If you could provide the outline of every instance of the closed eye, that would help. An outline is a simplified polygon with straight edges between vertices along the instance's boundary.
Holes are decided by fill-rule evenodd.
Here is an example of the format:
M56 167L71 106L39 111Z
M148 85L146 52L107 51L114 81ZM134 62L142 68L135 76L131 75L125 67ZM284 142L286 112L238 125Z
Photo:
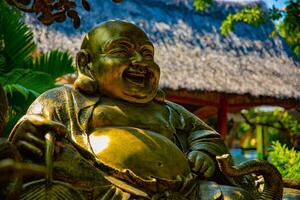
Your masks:
M153 58L153 52L152 51L148 49L143 49L145 50L142 50L141 54L144 58L144 59L148 60L152 60Z
M126 40L122 39L117 39L112 41L104 48L104 52L107 52L105 53L113 55L118 56L127 56L131 53L134 46L132 43Z
M111 49L108 53L112 55L126 57L124 56L129 56L129 51L127 49L123 48L113 48L115 49Z

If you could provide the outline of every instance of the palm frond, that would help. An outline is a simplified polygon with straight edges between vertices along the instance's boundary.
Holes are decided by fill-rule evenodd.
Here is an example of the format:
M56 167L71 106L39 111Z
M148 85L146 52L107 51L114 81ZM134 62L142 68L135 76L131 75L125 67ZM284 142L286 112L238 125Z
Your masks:
M16 84L7 84L9 85L5 85L4 90L7 96L11 103L12 102L15 100L21 103L17 103L21 105L25 104L24 103L24 101L28 100L31 97L35 97L35 98L40 94L36 92L27 88L23 87L22 85ZM17 96L20 98L13 98ZM12 106L11 104L10 106Z
M3 136L6 137L8 136L13 127L21 117L25 114L27 109L30 105L39 95L39 93L38 93L33 90L26 88L21 85L17 84L8 84L4 86L4 90L6 94L9 104L9 119L5 127Z
M3 74L5 70L6 65L7 67L6 60L6 59L4 55L3 51L1 51L1 43L0 45L0 74ZM0 43L3 42L4 44L4 41L0 39Z
M34 58L32 63L29 63L29 64L28 68L32 68L31 69L49 74L54 80L59 77L69 73L73 73L74 71L73 60L69 53L68 52L64 52L57 50L53 50L53 51L46 53L42 54L39 56Z
M9 120L4 132L4 136L7 136L14 125L20 117L24 115L29 106L39 94L51 88L55 87L55 80L59 77L66 74L75 72L72 62L72 57L67 52L63 52L56 50L41 55L34 58L32 54L36 46L33 39L33 34L27 26L21 21L21 17L19 11L7 5L5 1L0 1L0 84L4 86L4 87L9 104Z
M16 68L11 71L11 72L7 73L2 76L0 76L0 83L6 87L6 85L18 84L25 88L35 91L37 93L41 93L55 86L54 83L55 79L54 79L48 74L44 72L37 71L29 69Z
M26 110L23 111L25 112L21 112L18 114L13 114L15 115L9 114L9 119L4 129L3 133L4 134L0 136L6 138L9 136L9 135L11 131L20 118L26 113Z
M5 73L9 72L12 68L19 67L23 67L24 61L28 60L36 46L33 40L33 34L25 24L21 20L19 12L12 8L7 5L5 1L1 1L0 4L0 37L2 37L4 44L3 54L6 59L6 65L2 65L0 69L0 73Z
M24 87L22 85L16 84L5 85L4 89L6 93L7 98L10 104L9 103L9 108L10 116L21 114L25 114L26 111L28 107L39 95L39 93L37 93L34 91Z

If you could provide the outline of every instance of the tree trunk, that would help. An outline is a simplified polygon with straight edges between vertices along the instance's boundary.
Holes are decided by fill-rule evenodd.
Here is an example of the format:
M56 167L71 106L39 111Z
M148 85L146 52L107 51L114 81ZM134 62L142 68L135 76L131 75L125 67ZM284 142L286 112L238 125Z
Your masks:
M4 129L8 119L8 102L5 91L4 90L1 84L0 86L0 137L2 137Z

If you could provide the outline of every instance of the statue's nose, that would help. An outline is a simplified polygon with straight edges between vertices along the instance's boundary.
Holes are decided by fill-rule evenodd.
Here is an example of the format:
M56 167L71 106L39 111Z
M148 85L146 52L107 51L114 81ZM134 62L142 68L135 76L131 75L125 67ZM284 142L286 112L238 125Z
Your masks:
M131 60L133 64L141 62L143 59L142 55L138 52L136 51L135 51L132 56L131 59Z
M133 66L128 69L128 70L132 72L141 73L145 73L143 74L147 73L147 65L145 65L139 62L135 62L131 65Z
M131 70L139 73L146 73L148 65L147 64L143 62L143 58L141 54L137 52L134 52L133 57L132 55L131 61L132 65Z

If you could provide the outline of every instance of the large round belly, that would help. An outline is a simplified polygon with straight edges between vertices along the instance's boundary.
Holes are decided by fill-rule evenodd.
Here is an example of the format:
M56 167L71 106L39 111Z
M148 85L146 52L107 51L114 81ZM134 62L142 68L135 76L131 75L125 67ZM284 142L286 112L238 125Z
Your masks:
M132 171L136 175L144 179L160 178L170 180L175 180L177 175L186 176L190 171L189 164L185 156L175 144L165 137L151 131L128 127L105 127L107 128L102 128L95 131L89 136L91 147L98 161L108 166L121 171L128 169Z

